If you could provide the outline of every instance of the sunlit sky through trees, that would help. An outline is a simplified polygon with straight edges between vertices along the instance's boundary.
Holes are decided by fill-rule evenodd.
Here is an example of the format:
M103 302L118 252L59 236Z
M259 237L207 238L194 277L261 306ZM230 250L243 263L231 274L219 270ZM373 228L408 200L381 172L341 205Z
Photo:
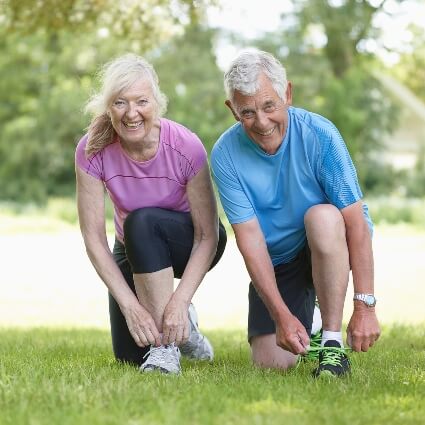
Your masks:
M293 11L293 0L263 0L258 3L252 3L245 0L219 0L220 6L208 8L208 20L211 26L239 33L248 39L257 36L263 32L274 31L280 26L280 15ZM407 30L410 23L425 28L425 0L407 0L400 4L394 0L388 0L383 11L376 17L374 25L382 29L382 37L380 43L375 40L370 40L362 47L366 50L375 53L389 66L398 62L398 54L394 51L403 51L413 35ZM218 56L219 66L224 68L235 53L235 48L229 44L220 45ZM316 41L318 45L324 42L323 36L318 29L316 33ZM329 0L336 6L345 0ZM377 5L383 0L376 0ZM391 51L386 50L385 47Z

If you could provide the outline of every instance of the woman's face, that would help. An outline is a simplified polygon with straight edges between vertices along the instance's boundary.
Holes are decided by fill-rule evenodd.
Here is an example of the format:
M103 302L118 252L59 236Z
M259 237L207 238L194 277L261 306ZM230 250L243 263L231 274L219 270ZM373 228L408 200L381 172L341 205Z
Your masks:
M155 122L158 118L158 108L153 93L151 83L145 79L140 79L128 88L122 91L113 102L110 108L110 115L113 127L121 140L126 143L133 143L142 142L149 134L152 129Z

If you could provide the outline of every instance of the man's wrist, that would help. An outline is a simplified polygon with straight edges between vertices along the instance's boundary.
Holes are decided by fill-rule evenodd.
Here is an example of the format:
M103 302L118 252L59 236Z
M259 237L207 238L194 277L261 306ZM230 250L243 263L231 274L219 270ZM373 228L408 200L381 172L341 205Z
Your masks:
M368 308L374 308L376 304L377 301L375 297L372 293L354 293L353 299L355 307L357 305L362 305Z
M364 303L360 301L354 300L354 306L353 308L354 312L369 313L375 313L375 307L369 307L364 304Z

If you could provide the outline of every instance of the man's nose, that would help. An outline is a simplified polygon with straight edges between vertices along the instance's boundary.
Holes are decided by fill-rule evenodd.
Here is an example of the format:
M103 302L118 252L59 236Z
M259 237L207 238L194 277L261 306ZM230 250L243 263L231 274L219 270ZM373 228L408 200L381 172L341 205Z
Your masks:
M262 110L258 110L256 114L257 127L264 128L264 126L267 126L268 120L267 114L263 111Z

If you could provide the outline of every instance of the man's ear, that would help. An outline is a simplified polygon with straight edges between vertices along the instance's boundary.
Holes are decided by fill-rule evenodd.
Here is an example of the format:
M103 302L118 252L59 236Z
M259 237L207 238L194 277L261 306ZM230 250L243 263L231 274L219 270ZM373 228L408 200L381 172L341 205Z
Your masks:
M225 104L231 111L236 121L240 121L240 119L233 107L231 101L226 99Z
M286 95L286 103L288 106L292 105L292 84L289 80L287 84Z

